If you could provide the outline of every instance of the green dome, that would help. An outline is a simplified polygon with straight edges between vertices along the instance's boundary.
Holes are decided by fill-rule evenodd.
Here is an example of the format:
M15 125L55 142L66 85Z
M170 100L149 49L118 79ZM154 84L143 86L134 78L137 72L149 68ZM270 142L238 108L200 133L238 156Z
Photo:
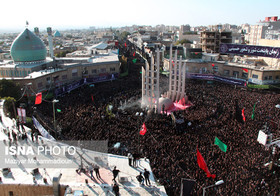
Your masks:
M41 61L46 59L46 57L47 53L46 48L42 40L37 36L33 33L27 29L18 35L18 36L14 41L11 47L11 55L14 61L17 62L24 62Z

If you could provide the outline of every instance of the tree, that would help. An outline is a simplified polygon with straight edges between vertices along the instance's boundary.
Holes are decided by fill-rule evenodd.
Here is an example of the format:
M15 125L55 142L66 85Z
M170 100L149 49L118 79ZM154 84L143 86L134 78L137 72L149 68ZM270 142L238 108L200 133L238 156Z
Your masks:
M120 39L127 39L127 36L132 34L128 33L130 32L125 31L120 34Z
M16 99L19 99L21 95L21 92L19 84L15 83L14 82L10 80L3 79L1 80L0 81L0 98L7 97L12 97Z
M5 100L4 105L4 111L7 115L8 114L9 117L13 117L16 118L17 113L16 115L14 109L14 105L16 101L13 97L4 97Z
M185 43L193 43L191 41L186 39L183 39L178 41L174 44L176 45L180 45L181 43L181 45Z

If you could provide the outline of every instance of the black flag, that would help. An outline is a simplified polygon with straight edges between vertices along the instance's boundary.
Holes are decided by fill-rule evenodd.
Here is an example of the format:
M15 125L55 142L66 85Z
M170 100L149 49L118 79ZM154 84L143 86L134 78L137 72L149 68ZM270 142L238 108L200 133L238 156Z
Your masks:
M182 180L181 178L181 192L180 196L191 196L191 194L193 187L196 182L196 181L191 179L187 179L183 178Z

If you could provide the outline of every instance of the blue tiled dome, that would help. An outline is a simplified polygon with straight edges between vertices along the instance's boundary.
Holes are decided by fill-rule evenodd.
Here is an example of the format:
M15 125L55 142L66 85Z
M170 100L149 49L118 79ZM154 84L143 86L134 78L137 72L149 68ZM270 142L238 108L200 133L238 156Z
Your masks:
M46 49L45 45L41 39L33 33L27 29L18 35L18 36L14 41L11 47L11 55L14 61L17 62L26 62L41 61L46 59L47 52Z

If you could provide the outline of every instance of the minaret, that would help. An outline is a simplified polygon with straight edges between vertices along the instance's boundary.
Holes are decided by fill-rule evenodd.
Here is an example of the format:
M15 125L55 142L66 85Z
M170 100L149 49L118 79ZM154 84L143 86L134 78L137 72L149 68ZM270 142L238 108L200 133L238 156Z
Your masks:
M53 46L52 31L51 27L48 27L47 30L48 35L49 49L49 54L52 59L54 57Z
M39 37L39 28L37 27L35 27L34 30L35 35Z

